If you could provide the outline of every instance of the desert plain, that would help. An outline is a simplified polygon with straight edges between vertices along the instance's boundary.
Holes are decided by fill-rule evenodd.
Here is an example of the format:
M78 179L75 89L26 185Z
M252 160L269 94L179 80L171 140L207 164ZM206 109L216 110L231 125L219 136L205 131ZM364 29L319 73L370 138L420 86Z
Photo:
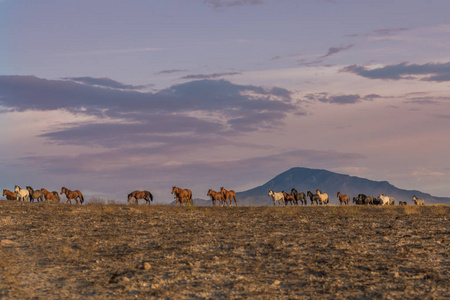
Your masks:
M450 205L411 206L376 206L234 207L187 207L105 204L70 205L47 202L31 203L12 201L0 201L0 298L11 299L249 299L450 299Z

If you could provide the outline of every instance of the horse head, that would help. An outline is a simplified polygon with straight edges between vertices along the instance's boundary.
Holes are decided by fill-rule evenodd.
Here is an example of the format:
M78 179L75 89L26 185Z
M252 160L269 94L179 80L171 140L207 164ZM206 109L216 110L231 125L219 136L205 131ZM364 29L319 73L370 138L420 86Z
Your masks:
M180 188L178 188L175 186L173 186L171 194L177 193L179 189Z

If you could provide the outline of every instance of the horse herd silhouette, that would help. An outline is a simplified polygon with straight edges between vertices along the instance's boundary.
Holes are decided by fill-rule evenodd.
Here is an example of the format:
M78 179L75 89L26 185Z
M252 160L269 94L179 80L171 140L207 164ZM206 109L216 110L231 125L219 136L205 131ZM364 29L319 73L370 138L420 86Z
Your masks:
M49 200L60 203L60 199L59 195L65 194L67 199L66 203L72 203L71 200L75 200L76 204L85 202L82 193L78 190L70 190L63 186L60 193L54 191L50 192L44 188L36 190L29 186L23 189L16 185L13 192L6 189L3 190L3 195L8 200L27 201L34 202L34 200L39 201ZM309 197L310 205L325 205L329 203L329 197L327 193L323 193L317 188L315 194L308 190L307 193L299 192L293 187L289 195L285 191L277 192L269 189L268 196L272 197L274 206L284 204L284 206L291 205L307 205ZM236 191L232 190L227 190L222 186L219 192L209 189L207 195L211 197L212 205L228 206L232 205L233 199L237 207ZM358 197L353 197L353 203L357 205L395 205L395 199L381 194L378 197L368 196L359 193ZM171 194L173 194L176 201L174 205L193 205L192 192L190 189L184 189L173 186ZM149 206L154 197L148 190L136 190L128 195L128 202L134 201L137 205L140 199L144 199ZM338 192L337 196L341 205L350 205L350 199L348 195ZM424 200L413 196L412 200L417 205L425 205ZM399 201L399 205L407 205L407 202Z
M25 190L16 185L15 185L14 192L6 189L3 190L3 196L6 196L7 201L8 200L27 201L34 202L35 199L37 202L47 200L54 201L60 203L60 198L58 192L56 191L49 192L46 188L42 188L39 190L35 190L30 186L26 186ZM65 194L67 199L67 203L71 203L72 198L78 205L78 198L82 205L84 198L82 194L78 189L73 191L66 188L62 187L60 194Z
M272 197L274 207L278 201L278 206L283 202L285 206L289 204L292 205L307 205L308 203L307 197L309 197L311 205L315 204L318 205L324 205L329 203L329 198L327 193L322 193L319 188L314 195L310 190L306 194L302 192L299 193L295 188L292 188L290 195L284 191L280 192L275 192L269 188L268 196ZM368 196L359 193L358 197L353 197L353 203L357 205L395 205L395 201L394 197L388 197L381 193L378 197ZM341 205L350 205L350 196L346 194L342 194L338 191L337 196ZM424 200L413 196L413 202L417 205L425 205ZM407 205L407 203L403 201L399 201L399 205Z

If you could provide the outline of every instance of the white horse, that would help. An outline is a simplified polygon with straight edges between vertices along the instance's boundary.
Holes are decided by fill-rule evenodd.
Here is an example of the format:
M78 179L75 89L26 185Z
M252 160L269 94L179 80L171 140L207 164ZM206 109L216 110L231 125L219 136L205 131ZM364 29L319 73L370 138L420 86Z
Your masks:
M424 199L418 198L415 196L413 196L413 202L417 205L425 205Z
M329 200L328 194L326 193L320 193L322 192L318 189L317 188L316 193L319 197L321 202L321 204L328 204Z
M275 192L270 189L269 190L268 196L272 196L274 206L275 206L277 201L280 206L282 201L284 205L284 197L283 193L279 192Z
M395 199L393 197L389 197L382 194L380 194L378 198L381 200L381 204L384 205L394 205L394 203Z
M23 201L28 201L29 195L29 191L26 189L22 189L17 185L15 185L15 189L14 189L17 195L17 200L21 199Z

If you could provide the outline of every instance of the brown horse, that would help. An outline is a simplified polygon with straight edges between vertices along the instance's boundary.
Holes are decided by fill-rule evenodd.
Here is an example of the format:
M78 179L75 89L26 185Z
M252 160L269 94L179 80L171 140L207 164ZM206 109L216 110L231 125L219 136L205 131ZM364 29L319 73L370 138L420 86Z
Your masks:
M60 202L60 198L57 192L55 191L50 192L44 188L41 188L41 192L43 193L46 200L49 201L49 200L56 201L58 203Z
M3 189L3 196L6 196L6 199L9 200L17 200L17 195L16 193L6 189Z
M132 198L135 198L135 203L138 204L138 200L140 199L144 199L148 205L150 205L150 201L153 201L153 196L149 191L143 190L145 191L140 191L136 190L129 194L128 195L128 202L130 202Z
M67 203L71 203L71 199L74 199L78 205L78 199L76 198L80 198L80 201L81 205L84 201L84 198L82 194L79 190L76 190L72 191L64 187L62 187L60 194L65 194L67 198Z
M228 205L228 199L230 200L230 204L229 205L232 205L232 198L234 198L235 205L237 206L236 194L234 190L226 190L222 186L220 191L224 200L224 202Z
M342 195L339 191L337 194L338 199L339 197L340 205L346 204L344 205L348 205L350 200L350 197L346 194Z
M193 205L192 198L192 191L188 189L182 189L175 186L174 185L171 193L175 195L176 201L176 205L177 205L179 201L180 205L180 207L182 203L189 204Z
M288 202L292 205L295 204L295 196L292 194L287 194L286 192L282 191L284 197L284 201L285 205L286 206Z
M211 196L211 198L213 206L215 206L217 201L219 201L219 204L222 205L223 205L223 197L221 192L217 192L211 189L210 188L206 196Z

